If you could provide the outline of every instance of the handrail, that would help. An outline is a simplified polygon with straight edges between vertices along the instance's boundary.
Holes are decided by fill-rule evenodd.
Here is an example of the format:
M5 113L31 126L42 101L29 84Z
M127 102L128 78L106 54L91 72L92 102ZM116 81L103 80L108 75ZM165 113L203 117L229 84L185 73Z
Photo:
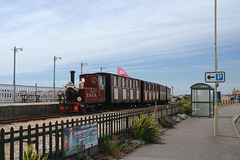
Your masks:
M21 102L23 97L21 95L21 91L27 94L25 95L28 96L28 102L33 101L35 101L36 96L40 95L39 96L39 101L45 102L46 101L53 101L53 87L45 87L34 85L36 86L20 85L16 85L16 102ZM0 84L0 103L3 102L13 102L14 86L9 84ZM64 88L60 87L55 87L55 96L56 98L58 94L64 90ZM57 99L56 100L57 102Z

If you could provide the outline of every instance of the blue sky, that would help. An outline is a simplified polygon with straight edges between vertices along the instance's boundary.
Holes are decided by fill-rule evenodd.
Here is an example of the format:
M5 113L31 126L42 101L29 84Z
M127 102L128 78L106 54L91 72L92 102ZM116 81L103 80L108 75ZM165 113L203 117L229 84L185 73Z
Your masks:
M16 85L27 85L52 86L53 82L53 56L59 56L63 59L56 61L56 86L62 86L70 80L69 71L74 69L79 76L81 69L81 61L89 64L83 68L83 73L90 73L99 72L101 66L108 68L103 71L117 74L117 66L125 69L129 76L174 87L174 94L181 94L190 93L190 86L199 82L205 82L204 73L214 71L214 0L201 0L196 1L188 0L103 0L73 0L69 1L59 0L43 0L39 1L23 0L14 0L8 1L0 0L0 53L1 59L0 84L12 84L13 74L13 46L22 47L23 51L17 53ZM226 71L226 82L220 84L219 90L225 94L230 93L235 88L240 90L240 19L239 0L218 1L217 33L218 71Z

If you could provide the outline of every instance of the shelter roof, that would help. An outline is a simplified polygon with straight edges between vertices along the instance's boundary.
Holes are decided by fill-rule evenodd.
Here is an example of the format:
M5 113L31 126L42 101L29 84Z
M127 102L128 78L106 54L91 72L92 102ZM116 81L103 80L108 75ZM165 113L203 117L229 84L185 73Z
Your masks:
M189 88L194 89L200 89L198 90L205 89L214 90L214 88L210 85L203 83L197 83L193 85Z

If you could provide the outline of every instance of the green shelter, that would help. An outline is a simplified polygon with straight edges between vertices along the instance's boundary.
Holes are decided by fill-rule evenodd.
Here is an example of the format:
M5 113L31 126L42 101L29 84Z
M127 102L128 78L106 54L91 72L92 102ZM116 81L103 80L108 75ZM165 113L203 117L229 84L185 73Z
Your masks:
M196 83L190 87L191 89L191 110L192 116L197 117L211 117L214 113L214 88L211 86L207 84L201 83Z

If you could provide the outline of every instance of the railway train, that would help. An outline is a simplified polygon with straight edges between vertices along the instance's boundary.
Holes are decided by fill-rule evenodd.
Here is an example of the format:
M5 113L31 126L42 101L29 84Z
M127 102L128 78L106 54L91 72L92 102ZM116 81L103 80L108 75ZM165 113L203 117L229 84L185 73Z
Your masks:
M101 72L92 74L84 74L79 76L80 80L78 86L78 88L74 83L75 71L70 71L71 75L71 81L65 86L65 90L59 97L60 112L66 112L70 113L79 112L92 112L97 109L114 108L124 107L129 106L133 106L137 107L157 104L167 104L171 99L171 89L163 85L142 80L119 75L108 73Z

